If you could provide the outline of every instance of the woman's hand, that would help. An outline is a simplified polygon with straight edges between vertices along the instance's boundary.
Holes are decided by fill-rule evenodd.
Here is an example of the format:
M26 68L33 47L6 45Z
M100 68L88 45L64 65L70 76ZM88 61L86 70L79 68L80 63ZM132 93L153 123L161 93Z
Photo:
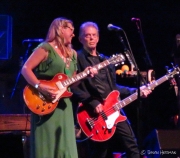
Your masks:
M42 93L47 97L50 99L53 99L51 100L55 99L57 94L58 94L58 90L54 87L43 83L40 83L38 89L41 93Z

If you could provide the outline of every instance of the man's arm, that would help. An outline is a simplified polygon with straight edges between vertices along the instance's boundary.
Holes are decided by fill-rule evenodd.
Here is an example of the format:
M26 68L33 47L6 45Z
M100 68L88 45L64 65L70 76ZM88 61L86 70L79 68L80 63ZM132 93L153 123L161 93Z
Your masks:
M116 84L116 87L117 89L120 93L121 98L123 98L127 97L136 92L137 89L136 88L132 88L125 86L123 86Z
M88 104L94 108L101 103L100 102L100 101L90 95L90 93L86 90L82 90L82 88L83 86L84 88L83 89L86 89L84 86L83 83L80 83L79 85L71 87L71 90L73 94L73 99L74 99L78 102L82 102L84 104Z

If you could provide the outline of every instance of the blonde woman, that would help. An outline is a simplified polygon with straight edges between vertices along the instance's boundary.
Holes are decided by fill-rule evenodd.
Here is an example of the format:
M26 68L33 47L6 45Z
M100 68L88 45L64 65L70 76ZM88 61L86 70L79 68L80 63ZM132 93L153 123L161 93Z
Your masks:
M54 87L40 82L42 80L51 80L55 75L59 73L63 73L70 77L76 74L76 52L72 49L71 45L71 41L74 36L74 31L73 22L65 18L55 18L49 28L45 41L40 44L33 52L24 65L21 72L24 77L29 84L48 97L52 99L56 98L57 92ZM31 116L31 158L77 158L77 151L75 137L72 104L69 98L61 98L58 104L56 109L51 113L47 115L43 115L40 120L39 115L32 113ZM92 77L94 72L90 70Z

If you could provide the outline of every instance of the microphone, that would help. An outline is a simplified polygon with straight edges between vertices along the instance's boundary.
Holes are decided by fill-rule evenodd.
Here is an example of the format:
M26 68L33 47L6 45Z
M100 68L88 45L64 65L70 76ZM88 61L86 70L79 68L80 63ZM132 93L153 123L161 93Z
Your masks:
M43 42L45 40L43 39L25 39L25 41L24 39L22 43L27 42Z
M123 29L117 26L111 25L113 24L108 24L108 27L107 25L108 30L111 30L109 31L113 30L118 31L123 30Z
M133 18L135 17L131 18L131 21L133 22L136 21L134 22L139 21L141 20L138 18Z

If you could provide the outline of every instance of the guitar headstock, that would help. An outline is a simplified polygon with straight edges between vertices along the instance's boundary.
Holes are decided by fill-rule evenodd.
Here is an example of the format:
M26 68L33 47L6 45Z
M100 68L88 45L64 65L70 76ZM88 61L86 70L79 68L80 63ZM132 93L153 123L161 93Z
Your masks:
M124 55L120 54L115 54L117 55L114 55L107 60L112 64L120 64L118 63L124 64L122 63L126 60L125 59Z
M166 67L167 73L168 78L170 79L175 78L173 77L180 74L180 68L178 66L174 66L172 63L173 68L172 69L168 69L167 65Z

